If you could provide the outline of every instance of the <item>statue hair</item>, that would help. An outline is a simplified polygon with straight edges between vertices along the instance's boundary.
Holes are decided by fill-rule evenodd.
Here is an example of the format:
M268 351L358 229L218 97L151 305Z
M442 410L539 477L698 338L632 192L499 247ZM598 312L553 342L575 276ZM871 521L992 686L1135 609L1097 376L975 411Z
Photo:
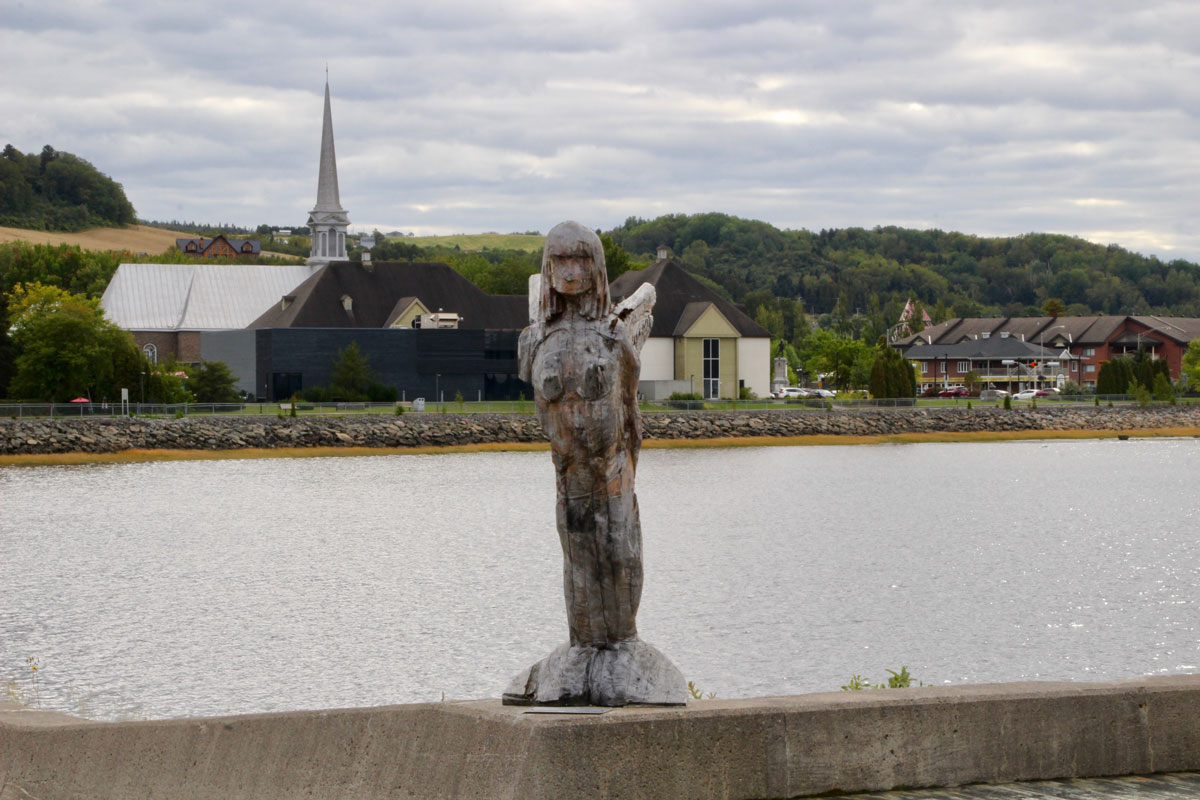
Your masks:
M560 294L554 290L550 279L551 255L573 254L590 256L593 264L592 289L579 298L580 313L586 318L599 319L610 313L611 307L603 246L595 232L578 222L566 221L555 226L547 235L541 266L541 289L540 308L542 322L548 322L560 316L565 308L566 302Z

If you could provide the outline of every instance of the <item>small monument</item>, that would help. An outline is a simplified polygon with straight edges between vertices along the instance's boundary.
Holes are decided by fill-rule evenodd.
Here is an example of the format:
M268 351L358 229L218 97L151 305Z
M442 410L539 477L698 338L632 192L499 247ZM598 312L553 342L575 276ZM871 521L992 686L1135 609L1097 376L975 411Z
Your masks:
M547 235L540 274L529 278L530 325L521 333L518 351L520 376L533 384L538 417L550 442L557 487L556 522L564 558L563 571L569 640L517 676L502 696L504 704L587 705L683 705L688 692L682 674L662 653L637 637L636 619L643 583L641 530L634 481L642 426L637 401L641 348L650 332L655 288L645 284L615 308L610 303L602 243L593 231L577 222L563 222Z

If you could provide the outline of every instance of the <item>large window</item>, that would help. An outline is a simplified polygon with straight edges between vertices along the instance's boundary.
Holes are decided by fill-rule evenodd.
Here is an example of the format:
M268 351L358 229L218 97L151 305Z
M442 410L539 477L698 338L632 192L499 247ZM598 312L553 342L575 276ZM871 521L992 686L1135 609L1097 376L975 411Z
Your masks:
M720 398L720 339L703 339L703 380L702 389L704 398L709 399Z
M970 361L958 361L957 366L957 372L961 374L965 374L971 371Z
M147 343L142 347L146 359L152 364L157 364L157 348L155 344L151 343Z

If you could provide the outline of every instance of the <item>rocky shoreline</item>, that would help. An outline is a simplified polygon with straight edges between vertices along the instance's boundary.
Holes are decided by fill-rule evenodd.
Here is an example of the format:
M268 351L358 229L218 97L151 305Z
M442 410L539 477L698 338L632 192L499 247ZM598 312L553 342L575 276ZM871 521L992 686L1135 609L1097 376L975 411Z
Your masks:
M308 416L281 418L254 416L193 416L179 419L113 418L0 419L0 455L83 453L113 453L131 449L230 450L253 448L356 447L386 448L546 441L537 419L530 415L410 413L398 416ZM1059 407L1014 409L949 407L925 409L861 409L753 411L678 411L643 415L645 439L713 439L731 437L785 437L815 435L862 436L939 432L1012 432L1046 430L1132 430L1200 427L1200 405L1148 407Z

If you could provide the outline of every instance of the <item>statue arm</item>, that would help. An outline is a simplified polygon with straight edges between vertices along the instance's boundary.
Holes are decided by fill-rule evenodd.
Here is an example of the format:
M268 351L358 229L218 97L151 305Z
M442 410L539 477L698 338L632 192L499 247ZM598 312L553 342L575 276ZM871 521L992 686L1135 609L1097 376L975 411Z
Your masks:
M541 276L539 272L529 276L528 283L528 310L529 326L522 330L518 342L518 374L520 379L526 382L532 382L532 364L542 337L542 323L540 310L541 298Z
M518 376L523 381L532 383L532 367L538 346L543 338L542 327L539 323L533 323L521 332L518 342Z
M640 352L648 337L653 323L651 312L656 300L655 288L649 284L642 284L635 292L616 306L613 312L615 318L624 322L631 343L635 352Z

